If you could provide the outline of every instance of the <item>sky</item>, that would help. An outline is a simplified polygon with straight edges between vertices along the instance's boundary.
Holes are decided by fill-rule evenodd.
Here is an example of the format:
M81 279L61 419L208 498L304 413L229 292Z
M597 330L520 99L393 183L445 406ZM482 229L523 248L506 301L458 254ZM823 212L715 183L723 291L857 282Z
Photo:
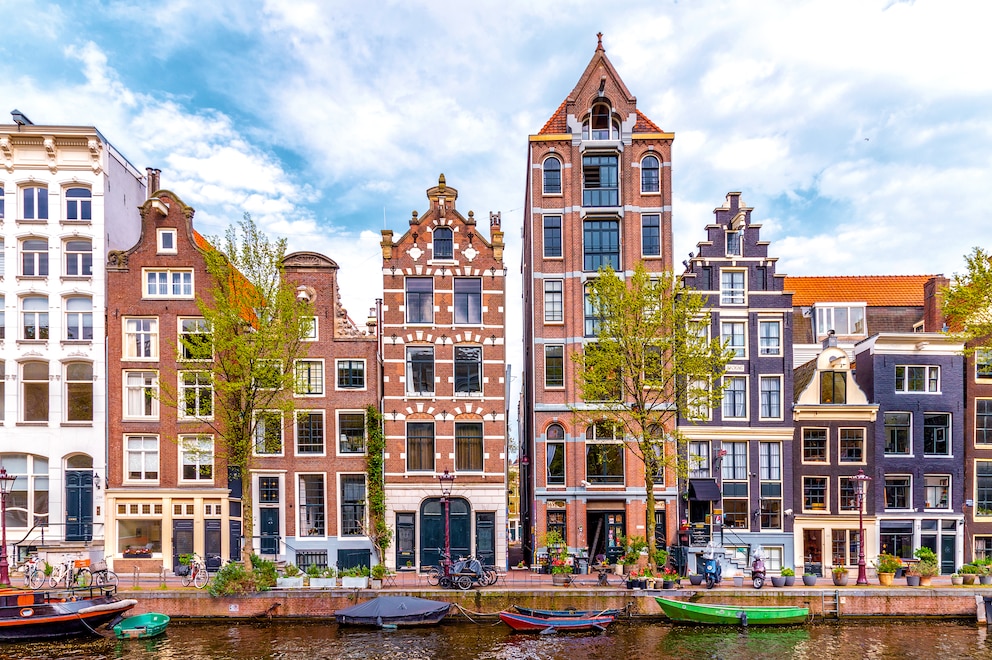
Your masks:
M603 33L605 51L648 118L675 135L672 160L675 262L679 263L706 236L704 228L729 191L739 191L778 261L778 272L792 275L951 274L964 271L964 255L976 246L990 247L992 233L985 203L992 179L992 83L987 46L992 4L979 0L761 0L628 0L606 6L602 1L430 0L319 1L180 0L149 2L0 0L4 36L0 54L0 109L21 111L37 124L93 125L138 168L160 167L163 185L196 209L196 229L214 237L248 211L271 237L288 237L289 249L323 252L339 264L342 300L359 327L381 293L380 229L404 232L412 210L427 210L426 192L442 173L459 194L457 208L482 220L499 211L507 241L509 358L519 391L521 322L519 260L528 135L536 134L577 82Z

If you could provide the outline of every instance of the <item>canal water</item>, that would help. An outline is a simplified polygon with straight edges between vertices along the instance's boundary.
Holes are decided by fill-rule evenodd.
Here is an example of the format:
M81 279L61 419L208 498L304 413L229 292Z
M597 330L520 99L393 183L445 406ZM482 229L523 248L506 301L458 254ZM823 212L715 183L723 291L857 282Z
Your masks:
M123 641L110 638L91 638L56 643L0 644L0 657L12 659L102 659L106 658L198 660L210 658L440 660L490 659L495 660L629 660L633 658L727 658L868 659L925 658L929 659L992 658L992 638L983 624L944 622L919 622L819 623L803 627L779 629L737 629L682 627L663 624L617 622L605 633L540 635L511 633L504 624L447 623L434 628L385 631L339 627L335 624L269 623L213 624L172 623L165 635L157 639Z

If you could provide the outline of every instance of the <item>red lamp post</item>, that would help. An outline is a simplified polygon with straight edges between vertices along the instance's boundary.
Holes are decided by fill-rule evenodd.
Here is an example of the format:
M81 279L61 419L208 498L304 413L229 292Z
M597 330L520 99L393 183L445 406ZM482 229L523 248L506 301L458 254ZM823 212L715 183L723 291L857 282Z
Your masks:
M8 474L5 468L0 467L0 528L2 532L0 559L0 584L10 585L9 572L9 566L7 556L6 523L6 499L16 479L16 476Z
M858 575L856 585L869 585L866 572L863 513L864 509L865 491L868 483L873 479L864 473L863 469L859 469L858 474L850 478L856 481L857 489L856 499L859 513L859 536L858 545L859 549L858 558Z
M445 555L442 559L443 571L445 577L449 577L451 562L450 529L450 497L455 477L445 468L443 475L438 475L444 507L445 546L444 549Z

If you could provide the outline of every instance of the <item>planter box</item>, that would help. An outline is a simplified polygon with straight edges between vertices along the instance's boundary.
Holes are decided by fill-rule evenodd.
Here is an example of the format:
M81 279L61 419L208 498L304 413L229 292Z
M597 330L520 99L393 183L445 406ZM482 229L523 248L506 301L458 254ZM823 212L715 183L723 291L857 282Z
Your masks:
M303 588L304 579L301 575L297 577L277 577L276 582L277 588Z
M342 577L341 579L343 588L362 589L368 588L368 576L363 576L361 577Z
M337 580L336 578L325 578L311 577L309 580L309 586L312 588L332 588L336 586Z

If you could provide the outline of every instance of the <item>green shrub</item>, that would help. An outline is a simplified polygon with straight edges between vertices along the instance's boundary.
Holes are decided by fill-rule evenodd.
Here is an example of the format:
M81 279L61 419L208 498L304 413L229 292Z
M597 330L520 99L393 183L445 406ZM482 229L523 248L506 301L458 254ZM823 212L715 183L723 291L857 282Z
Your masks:
M283 571L285 577L296 577L300 576L301 572L299 568L295 564L289 563L284 567Z
M321 577L321 569L315 564L309 564L306 570L306 574L310 577L317 578Z
M385 565L380 563L372 567L371 572L371 576L373 579L382 580L387 574L387 569Z
M794 570L791 568L783 568L780 573L782 577L794 577L795 575Z
M228 563L213 577L208 585L208 591L213 596L223 596L238 595L268 590L276 584L276 568L274 562L252 555L253 570L249 573L241 563Z

